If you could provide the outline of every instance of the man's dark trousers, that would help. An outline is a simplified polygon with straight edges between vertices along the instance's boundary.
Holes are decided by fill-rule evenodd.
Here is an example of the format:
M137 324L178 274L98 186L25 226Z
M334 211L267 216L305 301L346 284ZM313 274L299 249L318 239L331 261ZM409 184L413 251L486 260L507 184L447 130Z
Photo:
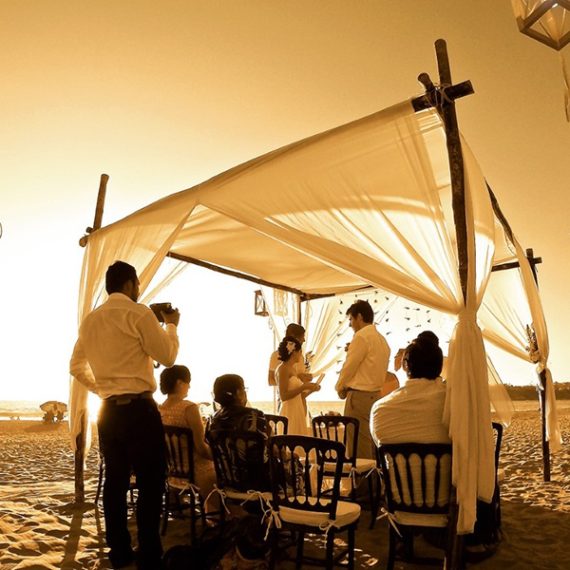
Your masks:
M130 535L127 526L127 495L132 471L136 476L138 495L136 513L138 533L138 567L156 570L160 565L162 549L159 531L162 500L165 485L166 465L164 430L156 402L150 398L118 398L103 402L98 421L99 441L105 464L105 479L103 493L103 501L107 543L110 549L109 558L114 567L120 567L132 560L133 554Z

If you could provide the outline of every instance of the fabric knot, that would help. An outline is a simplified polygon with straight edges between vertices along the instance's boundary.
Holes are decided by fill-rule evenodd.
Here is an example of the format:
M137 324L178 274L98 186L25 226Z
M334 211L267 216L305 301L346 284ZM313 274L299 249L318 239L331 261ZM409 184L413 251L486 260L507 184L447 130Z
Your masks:
M212 496L217 494L220 498L220 501L227 514L230 514L230 511L226 504L225 499L226 499L226 495L223 490L214 485L213 490L209 493L204 502L204 508L205 510Z
M402 538L402 534L401 534L397 525L395 516L383 507L382 506L381 511L382 514L379 515L376 520L379 520L385 517L387 517L390 525L392 526L398 535Z

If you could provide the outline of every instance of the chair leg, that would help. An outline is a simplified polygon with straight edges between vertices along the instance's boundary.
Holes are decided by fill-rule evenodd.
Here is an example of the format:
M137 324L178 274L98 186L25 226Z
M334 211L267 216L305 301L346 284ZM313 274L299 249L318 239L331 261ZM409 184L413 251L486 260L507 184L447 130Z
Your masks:
M301 569L302 567L303 554L304 544L304 538L305 534L304 531L299 531L297 538L296 564L296 569Z
M355 541L355 526L349 527L348 532L348 570L354 570L354 563Z
M190 496L190 514L191 536L191 544L194 544L196 540L196 506L195 495L191 490L189 494Z
M334 537L335 533L333 528L330 528L326 538L326 566L325 566L327 570L333 570L334 566Z
M166 532L168 521L169 507L170 509L169 498L169 492L168 488L166 488L164 498L164 508L162 525L161 534L163 537L166 533Z
M275 568L277 554L278 548L279 537L277 529L272 529L270 536L270 549L269 566L268 564L269 570L274 570Z
M371 519L369 529L373 529L375 524L378 508L378 498L376 493L374 493L373 478L374 476L379 477L371 473L367 476L368 482L368 487L369 497L371 512ZM378 482L378 488L379 486L379 480Z
M103 463L101 462L99 466L99 473L98 482L95 499L95 503L97 506L101 492L103 479L104 472Z
M395 557L398 538L393 528L389 525L389 549L387 565L387 570L393 570L395 562Z

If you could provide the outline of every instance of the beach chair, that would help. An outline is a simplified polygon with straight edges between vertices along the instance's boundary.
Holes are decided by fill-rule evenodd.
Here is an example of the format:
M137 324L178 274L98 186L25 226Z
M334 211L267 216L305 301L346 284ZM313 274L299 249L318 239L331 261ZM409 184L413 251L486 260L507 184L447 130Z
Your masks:
M389 520L389 552L387 569L392 570L396 559L398 543L403 542L404 559L410 562L436 563L431 559L414 559L414 534L427 529L441 529L446 552L445 560L456 560L457 547L453 509L454 505L451 480L452 444L427 444L407 443L405 444L385 444L378 447L378 454L383 474L387 507L386 515Z
M342 477L350 487L349 496L350 500L356 501L356 489L364 476L367 480L368 492L371 509L371 519L369 527L372 529L375 523L380 498L379 496L381 484L376 460L357 457L357 445L360 422L357 418L346 416L321 415L312 418L312 426L313 436L332 441L337 441L343 444L345 448L345 454L342 473ZM326 466L325 476L329 476L331 470Z
M265 417L271 429L271 435L288 435L288 418L285 416L269 414L265 414Z
M192 544L196 539L196 522L201 519L203 531L205 529L206 519L203 500L199 487L195 484L194 469L194 453L193 434L191 429L165 425L164 428L167 457L168 472L165 490L164 508L162 524L162 536L166 533L169 515L182 514L187 510L190 518L190 530ZM188 498L189 503L184 502L184 497Z
M271 468L271 473L273 504L272 519L279 518L271 527L271 542L270 569L275 568L278 549L279 533L283 530L293 531L296 541L296 568L303 568L305 563L330 568L342 558L348 556L347 568L354 569L355 531L360 517L361 509L359 505L353 502L340 500L340 484L344 465L345 449L342 443L325 439L303 436L274 436L269 439L269 457ZM326 539L325 561L304 556L304 540L307 533L324 535ZM334 555L334 541L336 533L347 531L348 547ZM332 481L324 472L332 474Z

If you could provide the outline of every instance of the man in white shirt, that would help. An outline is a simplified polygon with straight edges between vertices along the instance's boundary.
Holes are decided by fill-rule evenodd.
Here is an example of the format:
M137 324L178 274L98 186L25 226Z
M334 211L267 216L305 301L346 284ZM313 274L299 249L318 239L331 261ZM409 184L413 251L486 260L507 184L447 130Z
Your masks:
M346 359L335 387L340 399L346 398L344 415L357 418L360 422L357 453L358 458L374 459L375 454L369 428L371 406L381 397L381 391L385 381L389 361L390 349L384 337L378 332L373 323L374 319L374 313L371 306L367 301L359 300L349 307L346 313L349 317L350 325L355 333L353 339L348 347Z
M153 359L168 367L175 363L179 345L176 327L180 316L177 310L161 314L166 326L162 329L154 313L147 307L136 302L139 294L139 281L134 267L119 260L108 268L106 275L106 288L109 298L105 303L90 313L83 321L70 363L70 374L103 399L98 421L99 443L105 464L105 477L103 500L107 543L110 549L109 556L113 568L124 568L133 563L134 556L127 524L127 506L126 497L132 471L136 475L138 490L137 514L138 544L137 567L142 570L157 570L161 568L162 549L159 531L161 509L166 471L164 434L160 415L152 395L156 388Z
M442 352L437 343L424 340L418 338L405 349L403 359L403 367L407 374L408 378L404 385L376 403L372 410L370 422L371 429L376 446L382 443L446 443L450 441L447 428L443 423L443 414L446 392L446 386L440 377L443 360Z

